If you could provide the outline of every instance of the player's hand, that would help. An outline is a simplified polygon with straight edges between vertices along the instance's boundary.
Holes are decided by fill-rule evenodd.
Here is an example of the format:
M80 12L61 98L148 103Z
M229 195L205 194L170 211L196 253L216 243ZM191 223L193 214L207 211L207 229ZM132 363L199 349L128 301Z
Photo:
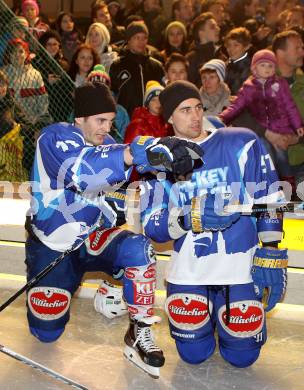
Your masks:
M212 194L208 194L203 197L196 197L192 199L190 212L184 216L184 225L186 229L191 230L195 233L199 233L205 231L215 231L224 230L228 228L235 222L240 218L240 213L232 213L228 214L223 211L225 206L228 204L228 200L224 200Z
M281 301L285 293L287 284L287 272L288 258L286 249L283 250L274 248L257 248L254 258L251 273L257 297L263 301L265 307L265 311L269 311L273 309L277 303Z
M139 173L142 173L154 171L167 171L171 172L176 176L184 176L195 169L201 167L203 164L202 157L203 153L200 147L195 143L174 137L169 137L157 138L145 136L137 136L130 145L130 150L133 157L133 163Z

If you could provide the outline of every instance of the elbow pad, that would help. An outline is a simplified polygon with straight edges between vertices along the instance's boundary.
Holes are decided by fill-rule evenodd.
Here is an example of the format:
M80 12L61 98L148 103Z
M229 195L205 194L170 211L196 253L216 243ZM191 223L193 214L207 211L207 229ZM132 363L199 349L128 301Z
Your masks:
M282 241L283 235L283 217L282 213L277 213L274 218L268 213L261 213L257 218L257 230L260 241L264 244L276 244Z
M144 227L146 235L152 239L157 242L166 242L171 240L175 240L185 235L188 231L183 228L179 216L176 212L170 212L166 209L161 209L156 212L150 216L148 220L144 223Z

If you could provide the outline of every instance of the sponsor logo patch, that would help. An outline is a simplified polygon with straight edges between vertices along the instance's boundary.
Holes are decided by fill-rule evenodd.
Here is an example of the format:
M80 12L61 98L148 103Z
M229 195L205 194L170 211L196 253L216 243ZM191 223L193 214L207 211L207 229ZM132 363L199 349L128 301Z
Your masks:
M102 230L97 230L90 234L89 238L85 241L86 246L88 253L95 256L100 255L108 245L121 231L121 230L115 227L113 228Z
M169 318L170 323L177 328L185 330L195 330L200 328L206 324L209 320L209 318L207 298L203 296L195 294L190 294L178 293L169 296L166 301L165 308L167 314ZM212 302L209 301L210 313L212 312Z
M147 270L147 271L143 272L145 273L143 274L144 278L149 279L155 279L156 277L156 273L155 264L150 264Z
M245 338L255 336L262 330L264 322L264 311L262 303L258 301L252 300L242 301L235 302L230 304L230 321L228 325L226 325L226 307L224 304L219 310L218 315L220 323L226 332L235 337L241 338Z
M135 278L139 271L139 269L134 267L127 267L125 270L125 277L129 279L135 279Z
M28 305L30 310L34 316L40 319L48 321L53 320L60 318L68 311L70 303L71 298L71 294L67 290L51 287L35 287L30 290L28 294Z
M134 304L141 305L153 305L154 303L154 294L156 287L156 283L155 279L151 279L153 280L146 282L139 281L141 282L135 282L133 285L134 300Z

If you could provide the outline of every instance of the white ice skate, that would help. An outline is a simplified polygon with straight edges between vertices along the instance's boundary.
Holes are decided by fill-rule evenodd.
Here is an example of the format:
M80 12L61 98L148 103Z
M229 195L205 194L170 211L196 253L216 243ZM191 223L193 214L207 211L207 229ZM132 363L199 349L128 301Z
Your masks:
M94 299L94 307L96 311L102 314L106 317L110 319L127 314L128 312L127 306L123 298L123 291L122 287L116 286L106 281L103 280L95 294Z
M144 318L138 321L131 320L129 328L124 339L126 345L124 352L125 357L149 374L152 378L159 378L159 368L164 365L165 359L162 350L157 346L154 343L151 325L161 321L161 318L157 316Z

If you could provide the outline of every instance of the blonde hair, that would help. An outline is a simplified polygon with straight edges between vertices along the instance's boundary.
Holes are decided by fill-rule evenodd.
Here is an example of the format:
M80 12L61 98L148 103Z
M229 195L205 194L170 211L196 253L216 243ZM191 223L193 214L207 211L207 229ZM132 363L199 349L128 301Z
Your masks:
M86 44L90 44L89 36L92 30L95 29L98 33L100 36L102 42L100 48L100 52L103 53L106 47L109 45L110 41L110 34L107 28L104 24L99 22L96 22L91 24L87 33L85 42Z

